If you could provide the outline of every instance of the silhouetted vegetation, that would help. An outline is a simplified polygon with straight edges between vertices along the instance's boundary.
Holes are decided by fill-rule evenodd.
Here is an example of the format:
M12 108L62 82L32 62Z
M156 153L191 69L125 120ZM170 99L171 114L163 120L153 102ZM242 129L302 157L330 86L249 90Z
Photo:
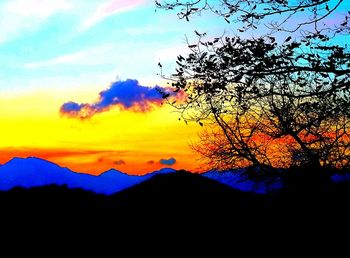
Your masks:
M38 248L42 238L44 244L54 242L58 251L65 246L76 246L82 239L84 244L90 250L90 245L109 244L114 248L126 242L134 248L135 244L146 243L158 248L160 244L166 243L177 248L188 245L193 248L193 242L200 240L200 246L209 245L216 249L225 245L230 249L243 243L251 249L259 245L266 245L272 252L280 242L291 245L289 238L293 237L293 248L303 241L309 246L309 241L321 238L325 240L341 238L345 241L349 225L349 205L350 191L349 184L339 185L334 189L329 188L327 192L310 192L292 190L266 195L260 195L237 191L196 174L181 172L180 173L157 175L151 179L124 191L111 196L97 195L91 192L59 186L38 187L30 189L17 188L7 192L0 192L0 206L2 222L2 235L11 241L35 244L33 248Z
M267 42L263 40L242 40L235 38L226 38L202 51L200 47L194 49L192 54L185 58L179 56L177 73L172 76L173 86L180 90L184 90L188 95L186 102L173 104L181 111L182 118L188 121L207 121L208 128L202 136L201 146L195 148L219 167L258 166L288 167L292 165L310 164L316 168L323 166L344 168L349 165L349 101L349 71L341 71L341 66L349 64L349 55L341 46L324 50L323 59L320 54L298 53L300 44L293 42L279 46L275 43ZM312 68L319 67L318 71Z
M331 25L327 24L327 18L339 9L343 1L263 1L257 0L245 1L172 1L157 2L158 8L170 10L179 8L179 17L189 20L194 13L202 13L207 10L212 11L226 20L240 21L237 33L234 37L223 36L210 40L205 40L206 33L197 32L198 42L188 44L191 52L188 56L178 55L176 72L170 76L165 76L178 91L184 91L188 98L183 102L171 102L179 111L184 122L194 121L205 127L198 145L194 145L194 149L203 155L211 167L221 169L252 166L258 167L260 171L282 168L299 167L306 173L312 170L320 171L324 169L348 169L350 164L350 140L349 136L350 114L350 53L347 46L339 44L338 36L349 33L348 13L343 14L343 21L338 20ZM256 30L259 24L269 25L267 31L260 33L259 38L243 39L238 35L248 30ZM277 39L275 34L283 32L284 40ZM286 27L291 20L294 28Z
M9 191L0 192L0 204L3 215L15 213L29 215L43 212L64 213L70 216L80 211L89 212L102 212L99 214L127 217L149 218L183 216L197 218L239 217L250 214L271 215L275 213L284 214L299 212L317 212L321 210L327 210L331 213L344 216L348 214L347 209L350 204L348 200L350 193L349 183L337 184L337 188L332 182L320 191L307 187L303 188L295 187L291 183L282 191L264 195L239 191L197 174L188 173L182 170L175 173L157 175L148 180L114 195L106 196L79 189L70 189L65 186L58 186L54 185L27 189L21 188L15 188Z
M271 249L275 250L276 240L291 243L285 239L295 238L293 245L298 245L302 238L309 246L310 236L324 238L327 242L338 235L345 240L349 225L348 219L350 214L350 190L349 183L338 184L336 188L329 187L327 191L310 191L310 187L299 192L299 187L272 194L262 195L237 191L196 174L181 172L172 174L160 174L138 185L111 196L98 195L78 189L74 190L61 186L52 186L27 189L16 189L6 192L0 192L0 205L3 235L9 237L8 231L18 239L25 241L36 241L43 237L48 243L59 237L58 245L60 249L66 242L76 246L77 241L84 239L95 245L96 239L104 243L108 239L117 245L121 239L133 244L138 241L151 243L158 248L159 243L165 242L178 247L181 241L192 246L194 241L201 239L201 244L218 246L227 245L231 248L242 241L252 248L257 244L265 243ZM328 229L332 232L327 234Z
M349 26L350 16L348 10L338 15L337 20L327 24L326 20L347 3L345 0L300 0L296 1L284 0L198 0L194 1L180 0L173 1L165 0L155 0L157 8L168 10L176 10L179 18L189 20L194 15L202 15L209 11L222 18L229 23L238 24L240 33L248 30L262 28L268 29L269 33L281 32L296 32L301 31L305 34L310 35L325 33L331 34L349 33Z

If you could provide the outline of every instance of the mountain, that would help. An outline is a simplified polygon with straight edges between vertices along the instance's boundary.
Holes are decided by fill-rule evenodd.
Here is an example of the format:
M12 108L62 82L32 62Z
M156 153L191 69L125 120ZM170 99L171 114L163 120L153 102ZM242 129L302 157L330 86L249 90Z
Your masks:
M251 180L247 178L244 174L246 171L246 169L239 169L232 171L216 171L214 170L203 173L202 176L217 181L221 183L229 186L235 189L247 192L253 192L257 193L262 194L268 193L282 188L282 184L281 180L277 179L277 178L268 182L266 181L259 181L261 182Z
M77 173L72 171L67 168L63 168L51 162L33 157L28 158L14 158L0 167L0 190L8 190L16 186L28 188L32 187L49 185L53 184L60 185L66 185L70 188L81 188L85 190L90 190L96 193L106 194L110 195L142 182L156 175L160 175L172 173L176 170L169 168L164 168L142 176L133 175L129 175L114 169L111 169L97 176L81 173ZM264 193L281 188L281 183L277 180L269 183L252 181L244 178L245 169L223 172L213 171L209 171L200 175L239 190L249 192Z
M105 172L98 176L96 176L80 173L73 172L67 168L63 168L51 162L41 159L33 157L28 158L14 158L0 167L0 190L8 190L17 186L27 188L54 184L59 185L66 185L70 188L80 188L93 191L96 193L109 194L117 192L146 180L157 174L171 173L176 170L166 168L143 176L129 175L114 169Z
M205 244L209 246L214 238L222 243L223 239L229 240L229 244L235 244L235 239L241 239L251 245L254 240L261 242L269 233L281 238L281 232L287 233L294 232L299 234L307 229L318 234L330 228L343 229L347 227L350 214L349 206L350 190L349 184L339 185L341 187L327 193L307 193L278 192L264 195L239 191L201 175L180 171L173 173L159 173L145 181L111 195L103 195L80 189L72 189L65 186L54 185L35 187L29 189L16 187L8 191L0 191L0 197L1 219L13 230L14 224L27 232L38 232L41 226L56 235L63 228L65 233L76 238L79 231L90 238L94 228L102 230L99 237L108 232L114 239L119 236L125 238L125 232L131 233L127 237L128 241L135 240L143 231L142 241L147 240L157 243L161 240L167 241L171 240L178 247L185 237L187 243L191 245L200 236L204 237ZM104 175L114 177L114 171L110 171ZM177 236L174 240L167 236ZM16 235L24 235L16 231ZM45 237L50 236L46 232ZM192 234L197 232L198 236ZM30 230L25 229L29 226Z
M234 190L230 187L199 175L183 171L173 172L169 169L163 169L143 177L149 179L111 195L100 195L86 189L93 185L84 186L84 190L77 188L78 184L76 180L80 180L80 175L49 162L34 158L27 159L15 159L3 168L0 167L0 180L1 188L4 189L3 177L5 172L12 174L12 178L6 182L8 186L12 184L22 187L14 187L7 191L0 191L0 207L5 210L26 210L37 209L70 211L79 210L91 210L98 209L116 211L120 215L137 215L147 216L147 214L154 216L166 210L174 213L183 209L197 213L207 208L216 208L229 207L230 203L236 205L242 205L242 201L249 194ZM120 182L124 185L129 176L116 170L110 170L98 176L82 175L85 181L79 184L91 183L86 179L98 179L104 182ZM11 169L19 165L23 166L24 171L15 171ZM100 190L111 189L100 186ZM38 164L42 170L36 170ZM51 170L48 172L44 172L46 168ZM27 180L32 177L36 180Z
M260 196L253 193L248 193L236 190L226 185L200 175L184 171L178 171L174 173L159 174L137 185L110 196L117 207L122 207L119 212L128 212L133 211L137 214L142 214L143 216L152 215L152 217L156 210L159 216L173 215L179 213L179 215L206 216L210 213L221 211L239 210L245 209L259 205Z
M110 218L121 226L129 226L123 223L125 218L132 223L139 221L143 223L152 221L156 222L162 219L170 224L182 217L188 222L189 226L200 217L210 219L209 215L220 214L231 217L232 211L241 214L261 206L264 196L235 190L230 187L197 174L183 171L179 171L172 173L158 173L148 179L133 186L111 195L103 195L77 188L72 189L65 185L54 185L40 186L28 188L16 187L8 191L0 191L0 207L3 212L22 214L39 214L39 216L63 214L62 216L70 216L80 211L91 211L82 215L100 214L103 220ZM115 177L114 171L108 171L107 176ZM96 214L92 211L100 211ZM124 218L122 221L117 218Z

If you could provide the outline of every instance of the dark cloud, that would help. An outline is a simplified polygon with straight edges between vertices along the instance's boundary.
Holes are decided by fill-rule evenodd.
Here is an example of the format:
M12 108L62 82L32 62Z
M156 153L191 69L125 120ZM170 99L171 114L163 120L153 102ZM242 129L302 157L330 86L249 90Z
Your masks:
M117 165L124 165L127 163L125 161L121 159L122 160L115 161L114 164Z
M96 114L110 110L112 107L117 106L123 109L132 110L136 112L143 112L150 111L152 107L161 105L163 100L163 94L175 98L183 98L183 92L176 93L170 88L163 88L158 86L152 87L141 86L137 80L129 79L125 81L119 81L112 83L109 88L99 93L98 101L94 103L78 103L70 101L63 104L60 109L61 114L73 117L77 117L82 119L91 117Z
M162 159L158 162L163 165L170 166L174 165L176 163L176 159L175 158L172 158L168 159Z
M151 165L155 164L155 161L154 160L151 160L147 161L148 166L149 165Z

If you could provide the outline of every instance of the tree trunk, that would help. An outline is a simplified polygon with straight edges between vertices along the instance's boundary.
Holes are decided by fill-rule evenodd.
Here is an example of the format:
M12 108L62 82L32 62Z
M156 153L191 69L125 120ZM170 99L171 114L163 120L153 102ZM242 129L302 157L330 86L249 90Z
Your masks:
M287 187L299 192L318 193L322 192L327 191L331 189L332 183L329 171L322 168L318 155L316 154L309 148L305 144L296 133L292 132L290 134L296 141L298 143L308 159L308 163L303 166L299 167L292 168L289 175L287 177Z
M290 134L296 141L300 146L304 152L306 154L309 161L309 163L308 167L311 167L316 170L320 170L321 168L321 166L318 155L312 152L313 151L306 146L306 145L295 132L290 132Z

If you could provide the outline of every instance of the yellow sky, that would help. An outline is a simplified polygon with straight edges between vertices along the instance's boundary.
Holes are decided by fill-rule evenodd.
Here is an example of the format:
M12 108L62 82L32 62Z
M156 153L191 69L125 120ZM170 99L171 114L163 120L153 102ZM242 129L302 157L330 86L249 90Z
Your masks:
M38 156L68 167L76 171L97 174L112 167L133 174L140 174L160 168L159 160L174 157L177 161L173 168L184 168L193 170L199 167L198 156L189 148L189 143L195 141L200 127L196 124L186 125L178 120L178 116L170 106L157 107L146 113L137 113L125 110L121 111L116 109L96 115L90 119L84 120L62 117L59 112L59 107L69 99L79 102L92 102L101 88L89 86L89 87L69 89L53 89L30 91L2 92L0 100L0 126L1 130L0 143L0 162L5 162L13 156ZM125 165L118 165L114 163L121 160L125 161ZM153 159L154 164L146 164Z

